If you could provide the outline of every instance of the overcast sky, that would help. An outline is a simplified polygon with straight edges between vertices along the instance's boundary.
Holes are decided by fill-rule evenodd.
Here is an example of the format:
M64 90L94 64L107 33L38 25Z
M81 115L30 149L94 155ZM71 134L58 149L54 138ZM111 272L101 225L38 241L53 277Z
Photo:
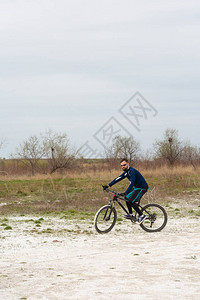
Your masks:
M199 99L200 83L200 2L192 0L167 1L131 0L70 0L0 0L0 101L1 105L0 130L0 140L4 140L4 146L0 151L0 157L9 157L9 153L14 153L17 146L31 135L38 135L50 128L61 133L67 133L72 144L78 148L88 146L94 150L102 151L105 143L109 144L109 131L123 135L131 135L139 141L143 149L151 148L154 141L162 137L164 131L168 128L177 129L181 138L189 141L194 145L200 146L199 135L200 103Z

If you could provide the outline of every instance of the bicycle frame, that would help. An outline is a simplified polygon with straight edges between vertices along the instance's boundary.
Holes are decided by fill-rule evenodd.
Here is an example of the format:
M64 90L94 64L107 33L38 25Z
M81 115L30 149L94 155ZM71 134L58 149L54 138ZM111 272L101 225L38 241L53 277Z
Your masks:
M109 202L112 206L111 202L113 202L114 205L116 201L117 202L121 208L125 211L127 215L131 215L130 214L128 211L119 200L119 199L124 201L126 202L128 201L124 198L120 196L120 194L112 190L108 189L105 190L108 192L110 192L114 194L113 199L109 200ZM134 222L137 220L136 216L137 212L135 212L135 216L131 218L131 221ZM141 209L142 207L139 203L138 201L138 205ZM111 215L111 212L110 213Z
M128 215L129 213L125 207L123 205L118 199L118 197L121 201L122 200L126 202L126 200L125 199L115 195L114 194L113 199L109 200L110 204L112 201L113 203L117 202L122 209L123 209Z

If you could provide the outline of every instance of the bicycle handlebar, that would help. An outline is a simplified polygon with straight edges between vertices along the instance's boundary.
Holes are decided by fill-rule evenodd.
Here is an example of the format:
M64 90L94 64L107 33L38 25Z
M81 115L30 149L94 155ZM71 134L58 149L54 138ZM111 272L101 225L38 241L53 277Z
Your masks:
M119 193L108 188L107 187L106 192L110 192L116 195L116 196L120 196L120 193Z
M114 196L116 196L122 200L127 201L124 196L123 198L121 195L121 193L119 193L108 188L107 188L105 190L108 194L110 192L114 194L116 195Z

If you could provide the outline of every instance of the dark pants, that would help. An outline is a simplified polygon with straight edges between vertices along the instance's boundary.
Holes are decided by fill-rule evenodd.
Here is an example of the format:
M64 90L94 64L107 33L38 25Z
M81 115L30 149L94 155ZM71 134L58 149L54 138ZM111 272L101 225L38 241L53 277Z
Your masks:
M138 205L138 203L144 194L148 191L148 187L146 188L135 188L126 196L127 200L126 205L127 203L128 210L131 215L132 213L132 207L139 215L140 217L142 214L142 212Z

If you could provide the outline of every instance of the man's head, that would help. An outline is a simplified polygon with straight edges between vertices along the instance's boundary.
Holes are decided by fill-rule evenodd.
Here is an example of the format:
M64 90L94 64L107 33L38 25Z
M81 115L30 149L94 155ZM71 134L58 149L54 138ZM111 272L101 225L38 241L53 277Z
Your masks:
M127 171L129 168L129 163L127 159L125 158L120 161L121 168L122 166L123 171Z

